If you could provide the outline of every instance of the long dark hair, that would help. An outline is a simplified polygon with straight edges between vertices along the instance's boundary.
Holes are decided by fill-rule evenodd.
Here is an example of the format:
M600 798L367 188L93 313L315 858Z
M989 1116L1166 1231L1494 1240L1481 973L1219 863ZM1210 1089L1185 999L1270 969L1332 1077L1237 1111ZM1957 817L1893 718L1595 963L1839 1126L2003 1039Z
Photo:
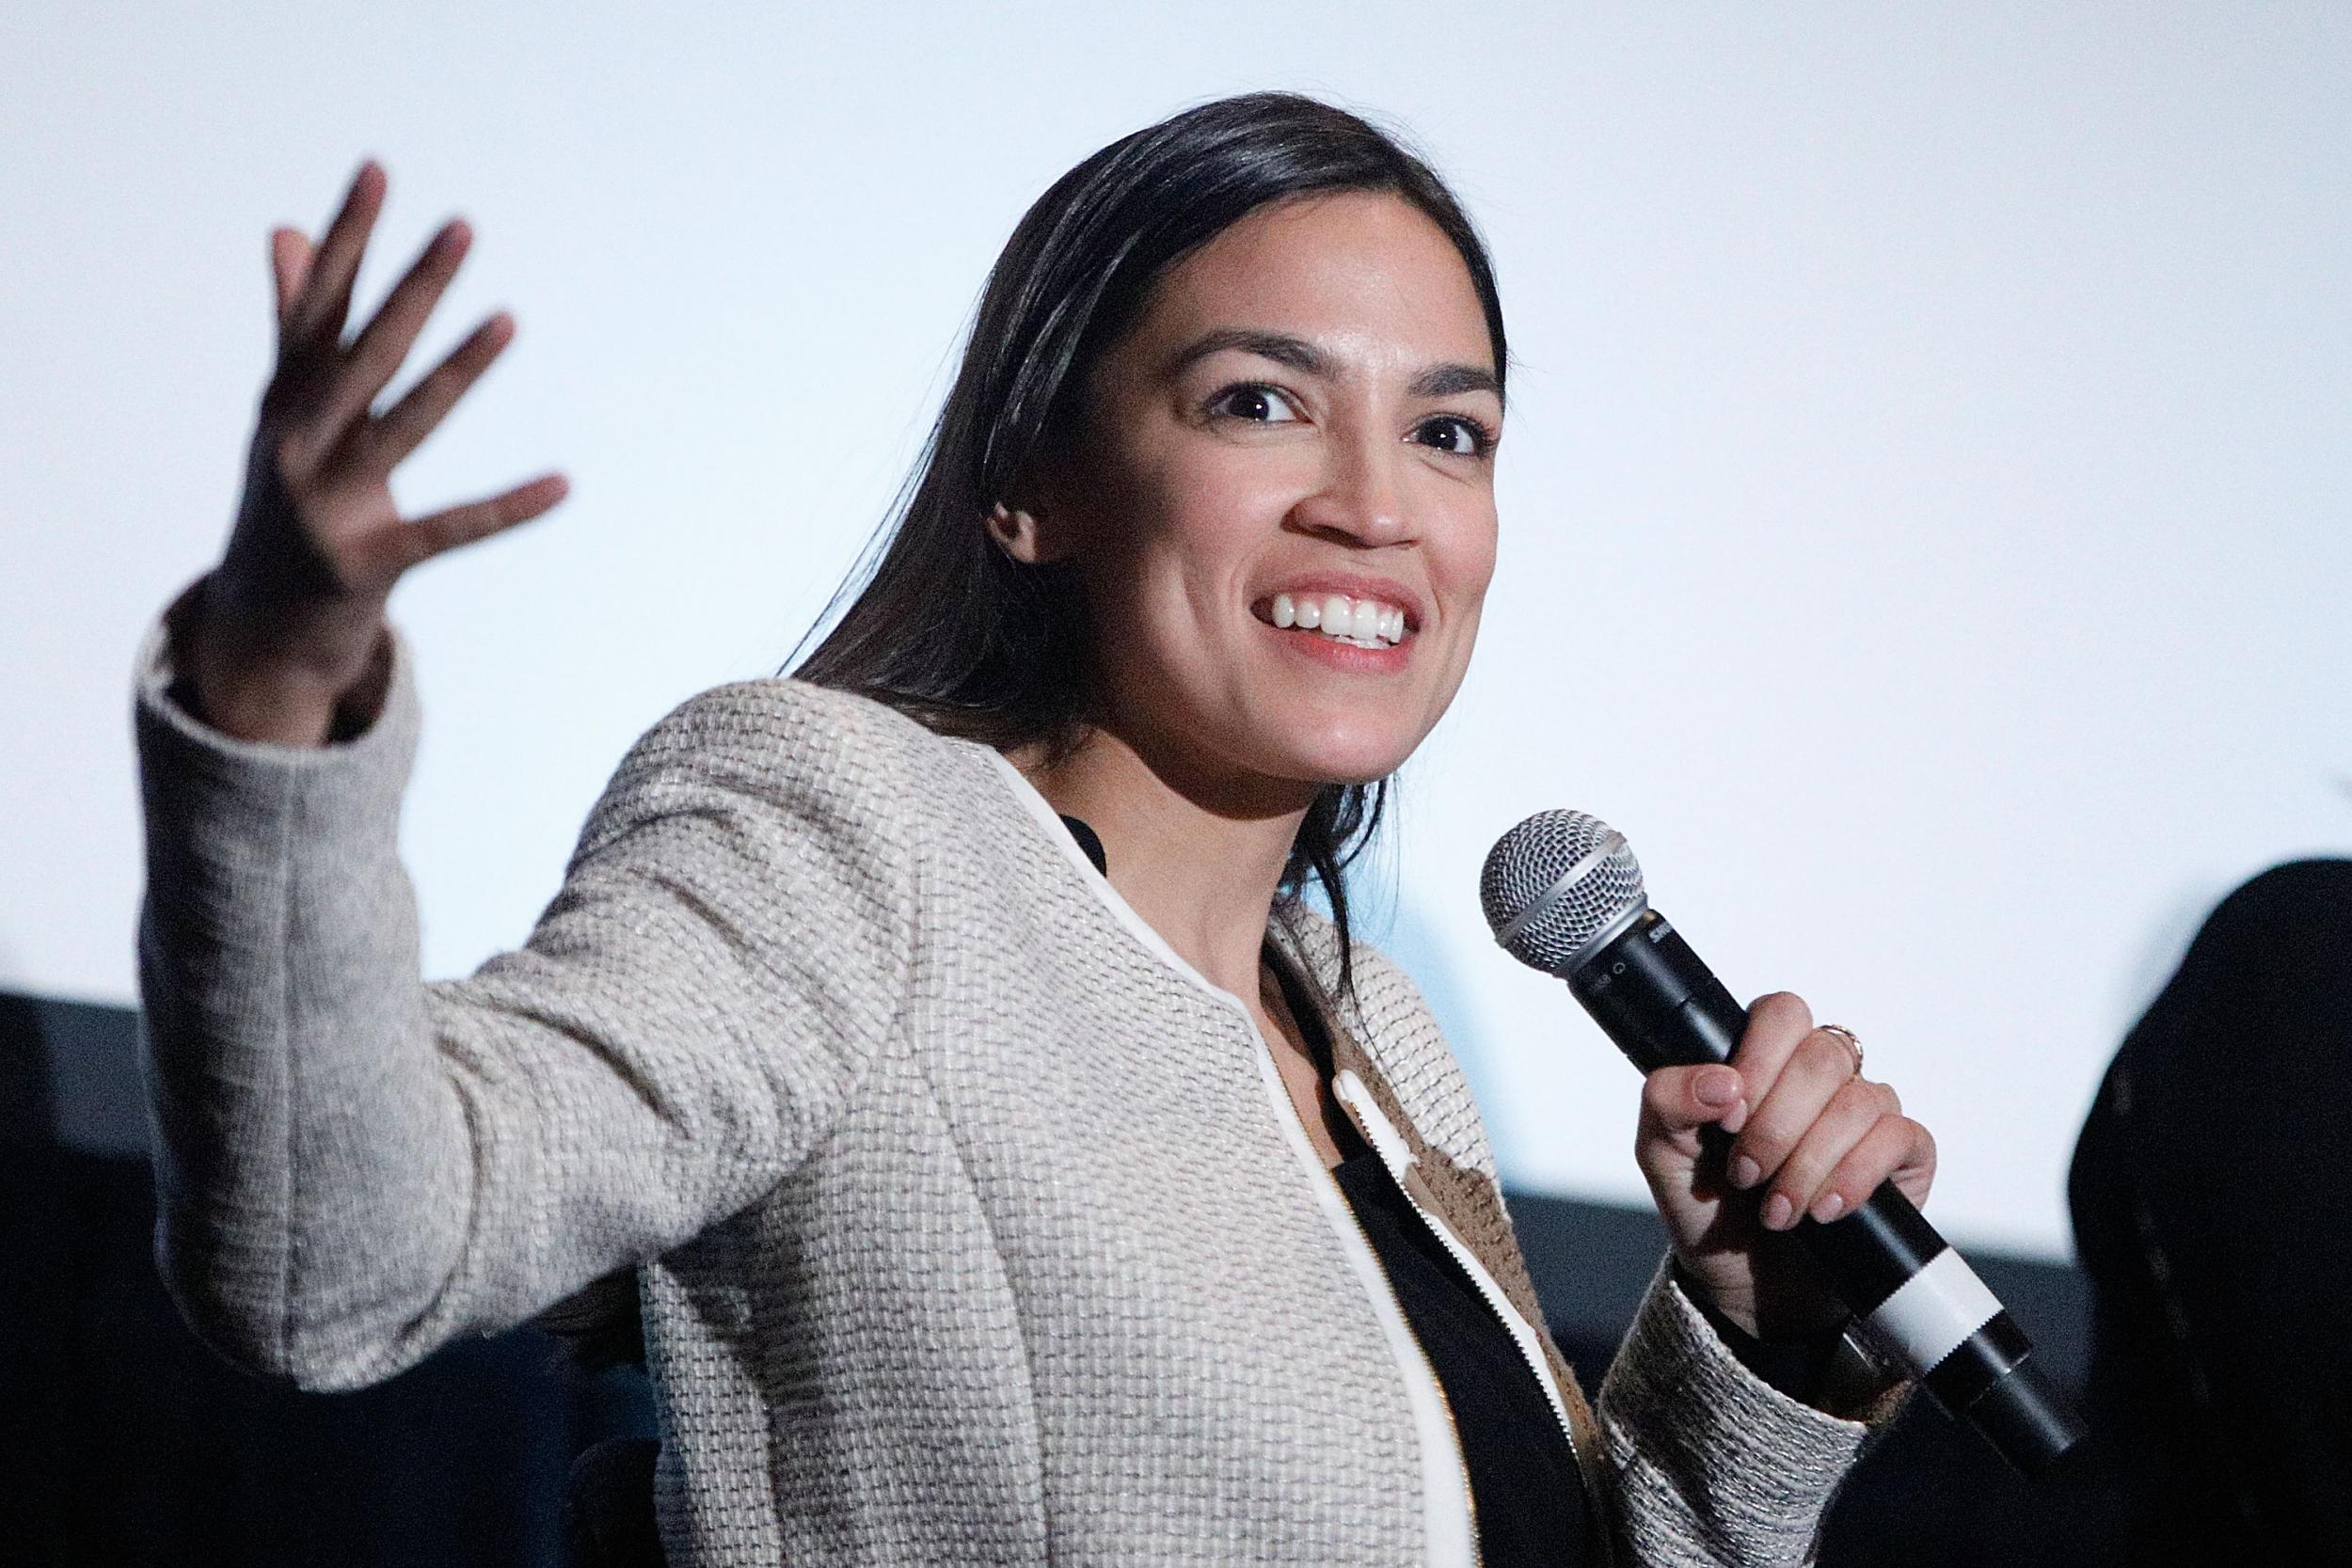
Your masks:
M818 624L855 594L794 675L883 702L935 730L1005 749L1037 742L1062 755L1082 736L1086 715L1087 614L1068 567L1019 564L995 546L981 525L993 505L1016 498L1040 467L1068 455L1087 416L1082 398L1091 369L1138 321L1154 284L1176 263L1237 221L1275 202L1341 192L1392 193L1427 214L1460 252L1484 309L1498 379L1506 372L1505 332L1489 259L1472 225L1446 186L1420 157L1359 115L1295 93L1261 92L1211 101L1111 143L1063 175L1026 211L991 272L952 388L898 508ZM1311 881L1325 893L1338 935L1340 993L1352 992L1346 868L1375 834L1393 782L1325 785L1316 793L1295 838L1279 887L1276 915L1288 922Z
M1083 390L1091 368L1139 319L1153 285L1176 262L1248 214L1279 201L1340 192L1393 193L1428 214L1459 251L1482 303L1499 380L1508 368L1500 302L1486 249L1458 203L1422 160L1359 116L1300 95L1265 91L1204 103L1110 144L1059 178L1025 214L989 276L954 384L891 518L818 620L823 640L785 666L800 679L879 700L936 731L1004 749L1039 742L1064 755L1085 731L1088 631L1084 603L1066 567L1017 564L988 539L982 519L1046 464L1065 455L1084 423ZM1275 916L1290 927L1311 882L1324 891L1338 936L1340 995L1353 992L1345 869L1372 840L1390 797L1391 779L1365 784L1327 784L1319 789L1297 831L1279 887ZM633 1270L595 1284L538 1319L590 1366L643 1359ZM1320 975L1302 976L1327 1000Z

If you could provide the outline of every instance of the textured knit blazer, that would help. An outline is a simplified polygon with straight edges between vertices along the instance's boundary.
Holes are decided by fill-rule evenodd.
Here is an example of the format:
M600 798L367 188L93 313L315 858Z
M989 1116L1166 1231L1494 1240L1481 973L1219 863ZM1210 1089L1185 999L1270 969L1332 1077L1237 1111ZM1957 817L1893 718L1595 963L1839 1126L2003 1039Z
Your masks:
M421 983L415 905L394 839L420 715L403 646L384 714L356 739L312 750L235 742L177 707L161 631L144 650L135 703L149 853L139 944L166 1279L199 1334L236 1362L314 1389L348 1389L393 1376L453 1338L514 1326L612 1269L637 1264L662 1444L657 1507L669 1560L690 1564L1466 1564L1476 1553L1467 1481L1442 1394L1339 1189L1312 1153L1248 1006L1202 979L1096 874L1041 796L993 750L934 734L875 702L776 678L706 691L652 728L619 766L530 942L455 982ZM1421 995L1378 951L1355 946L1359 1004L1331 1017L1340 1099L1489 1296L1569 1429L1609 1554L1621 1563L1798 1564L1867 1429L1787 1400L1740 1366L1662 1270L1592 1413L1543 1328L1470 1092ZM1327 985L1338 957L1327 922L1281 951Z

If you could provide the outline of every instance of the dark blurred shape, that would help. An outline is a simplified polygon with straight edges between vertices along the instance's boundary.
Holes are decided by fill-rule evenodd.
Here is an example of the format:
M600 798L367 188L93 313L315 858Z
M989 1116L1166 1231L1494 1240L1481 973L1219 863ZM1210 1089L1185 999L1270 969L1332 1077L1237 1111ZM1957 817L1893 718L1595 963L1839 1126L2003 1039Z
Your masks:
M0 1148L45 1146L55 1142L53 1109L40 1006L31 997L0 994Z
M572 1466L563 1514L564 1561L566 1568L665 1568L653 1498L654 1476L660 1451L658 1439L622 1436L597 1444L582 1452Z
M134 1015L119 1007L0 992L0 1146L14 1148L61 1148L102 1157L145 1159L148 1141L145 1103L136 1064Z
M2264 873L2225 899L2204 925L2177 972L2117 1053L2081 1134L2069 1184L2077 1247L2094 1296L2094 1352L2089 1395L2093 1424L2113 1436L2128 1517L2130 1561L2246 1564L2352 1560L2352 1226L2336 1150L2352 1070L2352 861L2299 861Z
M392 1382L354 1395L310 1395L239 1373L200 1346L178 1317L153 1265L154 1193L144 1157L109 1150L144 1145L132 1011L0 995L0 1562L39 1565L404 1568L416 1564L556 1568L565 1479L576 1451L612 1434L650 1435L652 1414L642 1373L582 1374L533 1330L459 1342Z

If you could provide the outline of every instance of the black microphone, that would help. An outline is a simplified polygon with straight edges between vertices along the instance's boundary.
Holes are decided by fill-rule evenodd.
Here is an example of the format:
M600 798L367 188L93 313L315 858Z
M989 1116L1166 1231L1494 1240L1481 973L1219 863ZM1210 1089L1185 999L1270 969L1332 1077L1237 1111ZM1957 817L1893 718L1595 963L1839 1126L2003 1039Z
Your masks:
M1747 1014L1670 925L1648 905L1639 865L1620 833L1581 812L1549 811L1529 817L1497 842L1481 873L1481 904L1498 940L1515 958L1565 980L1592 1017L1640 1069L1725 1062L1746 1028ZM1792 1229L1855 1318L1871 1350L1924 1386L1947 1411L1976 1428L2024 1475L2041 1476L2084 1436L2080 1419L2030 1362L2031 1343L1993 1294L1890 1180L1861 1207L1824 1225L1804 1216ZM1710 1125L1702 1139L1719 1164L1731 1140Z

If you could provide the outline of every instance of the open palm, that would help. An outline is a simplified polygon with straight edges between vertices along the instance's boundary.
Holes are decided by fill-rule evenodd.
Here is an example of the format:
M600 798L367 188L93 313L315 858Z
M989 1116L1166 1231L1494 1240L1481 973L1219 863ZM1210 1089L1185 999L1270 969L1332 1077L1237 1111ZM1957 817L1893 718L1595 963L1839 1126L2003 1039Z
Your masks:
M512 317L494 313L387 409L373 406L401 368L470 245L470 229L454 219L436 234L364 328L345 340L354 282L385 196L386 175L373 161L361 166L334 221L317 245L290 228L271 235L278 334L277 367L262 400L239 512L224 559L206 582L199 619L189 639L189 662L208 718L256 738L319 740L337 704L362 683L381 642L386 598L404 572L423 561L544 514L564 497L563 477L548 473L496 495L407 520L400 515L389 484L393 469L430 435L515 336Z

